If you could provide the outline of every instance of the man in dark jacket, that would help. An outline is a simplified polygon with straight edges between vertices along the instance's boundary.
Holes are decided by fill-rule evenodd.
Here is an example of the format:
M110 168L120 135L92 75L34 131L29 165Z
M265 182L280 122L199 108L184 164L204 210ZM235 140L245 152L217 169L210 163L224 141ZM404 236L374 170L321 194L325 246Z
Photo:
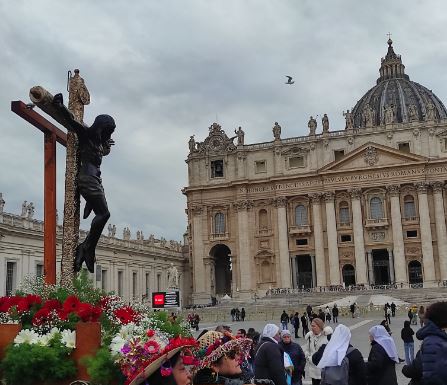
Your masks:
M304 338L309 331L308 322L308 316L307 318L306 313L302 313L304 314L301 317L302 334Z
M446 332L447 328L447 302L437 302L428 307L425 314L425 326L417 331L416 336L419 340L423 340L421 348L423 375L423 381L424 385L447 385L447 336Z
M298 334L298 332L300 325L300 319L299 314L300 313L296 312L293 317L292 321L293 327L294 325L295 338L300 338Z
M287 330L288 328L288 324L290 320L289 316L288 315L284 309L283 312L281 315L280 320L282 327L283 330Z
M333 322L336 323L338 323L339 310L336 303L333 307L332 310Z
M280 339L280 334L279 327L274 324L267 324L264 328L261 339L256 350L254 360L254 371L255 379L269 379L273 381L275 385L287 385L285 373L284 360L284 351L278 343Z
M304 375L304 371L306 363L306 359L303 351L301 346L291 340L291 333L287 330L283 330L281 333L281 340L279 344L283 349L291 358L294 367L291 380L292 385L302 385L302 378Z

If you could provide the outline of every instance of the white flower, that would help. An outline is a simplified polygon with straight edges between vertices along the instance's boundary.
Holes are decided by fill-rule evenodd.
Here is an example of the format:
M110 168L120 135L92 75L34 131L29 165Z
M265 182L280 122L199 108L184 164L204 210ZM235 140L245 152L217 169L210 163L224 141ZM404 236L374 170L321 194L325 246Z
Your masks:
M60 331L57 327L53 327L47 335L49 335L50 338L53 338L56 334L60 333Z
M75 331L65 330L61 332L61 342L68 348L75 348L76 346L76 333Z
M24 329L19 332L19 334L15 337L14 342L16 344L21 344L25 343L30 344L34 344L38 343L39 338L39 334L32 330L28 329Z
M121 349L124 345L126 342L125 338L124 340L119 334L113 338L111 343L110 346L111 351L116 354L116 353L120 353Z
M38 341L38 344L43 346L47 346L49 342L52 338L49 333L41 336L40 337Z

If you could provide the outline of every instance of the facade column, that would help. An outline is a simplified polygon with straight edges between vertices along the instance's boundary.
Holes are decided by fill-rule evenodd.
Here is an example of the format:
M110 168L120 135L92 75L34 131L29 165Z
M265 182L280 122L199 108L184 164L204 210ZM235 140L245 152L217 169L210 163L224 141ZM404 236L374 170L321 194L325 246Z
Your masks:
M395 282L396 284L407 283L406 267L406 263L404 249L404 245L402 227L400 204L400 200L399 196L400 192L400 187L397 185L391 185L387 187L390 198L391 208L391 216L393 240L393 254L394 260Z
M237 212L238 228L238 244L239 248L240 278L239 295L244 295L250 292L252 288L251 281L253 270L251 265L250 242L249 237L248 214L248 210L253 207L253 202L248 200L242 200L234 203L233 205Z
M297 258L296 256L292 256L290 260L291 265L292 277L292 286L293 288L297 288L298 287L297 278Z
M441 182L435 182L432 184L434 199L434 205L435 217L437 240L438 252L438 256L440 271L440 278L442 281L447 280L447 238L445 218L445 214L443 196L443 192L444 184Z
M369 251L366 251L368 267L369 283L370 286L375 284L374 275L373 265L372 260L372 252L368 250Z
M316 280L314 280L313 285L314 287L319 286L327 286L326 277L326 269L324 249L323 230L321 215L321 194L311 194L310 196L312 204L312 210L313 228L315 247Z
M192 225L193 229L192 246L193 274L193 293L192 295L194 304L205 304L210 302L210 296L205 291L205 278L204 257L205 257L202 220L203 213L204 211L202 206L194 206L189 209L192 216Z
M367 268L365 258L365 250L364 239L363 224L361 204L361 189L350 189L353 224L354 246L355 252L356 274L356 284L368 284L367 275Z
M287 216L286 212L287 200L285 197L279 197L274 200L274 204L277 209L278 235L279 251L280 275L281 282L280 283L280 287L287 288L291 288L291 270L289 260L288 233Z
M387 251L388 251L389 259L389 269L390 279L390 283L394 283L396 282L395 277L394 258L393 252L391 248L388 248Z
M337 235L337 231L334 200L335 196L334 192L326 192L324 196L326 204L326 211L327 233L328 242L329 264L330 285L340 285L340 278L339 259L338 248Z
M316 268L316 258L313 254L311 257L312 279L312 287L317 287L316 283L317 279Z
M418 196L420 225L421 241L424 272L424 287L430 287L434 285L435 279L434 261L430 219L428 202L427 191L427 185L425 182L416 183L417 192Z

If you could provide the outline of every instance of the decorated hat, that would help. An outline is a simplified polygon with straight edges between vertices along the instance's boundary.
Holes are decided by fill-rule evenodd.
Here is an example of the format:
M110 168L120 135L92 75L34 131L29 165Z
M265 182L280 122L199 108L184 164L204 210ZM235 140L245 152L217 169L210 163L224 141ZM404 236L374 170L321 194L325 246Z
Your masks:
M164 372L161 374L167 376L171 374L172 370L170 366L163 368L162 365L165 363L177 353L183 351L183 359L186 364L191 365L196 364L190 348L198 347L195 339L191 337L184 337L178 336L170 338L168 334L158 330L149 329L143 335L137 336L132 336L123 345L119 351L118 361L122 372L127 378L124 385L139 385L155 372L161 367Z
M252 344L252 340L247 338L237 338L228 332L223 333L215 331L209 331L201 336L198 340L199 347L198 354L199 358L201 359L200 368L210 367L212 363L213 363L226 354L232 351L236 351L244 358L248 357L250 349Z

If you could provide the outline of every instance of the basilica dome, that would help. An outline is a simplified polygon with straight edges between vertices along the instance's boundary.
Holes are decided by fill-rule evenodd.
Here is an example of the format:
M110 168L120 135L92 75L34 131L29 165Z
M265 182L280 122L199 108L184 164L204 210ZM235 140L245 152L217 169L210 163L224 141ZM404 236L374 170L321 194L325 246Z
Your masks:
M415 121L436 121L447 118L447 110L439 98L430 90L416 82L410 80L409 76L405 74L405 67L402 63L401 56L394 52L391 38L388 41L388 51L385 57L381 59L380 76L377 80L377 84L366 93L357 103L352 111L354 127L359 128L376 126L384 124L401 123L405 123Z

